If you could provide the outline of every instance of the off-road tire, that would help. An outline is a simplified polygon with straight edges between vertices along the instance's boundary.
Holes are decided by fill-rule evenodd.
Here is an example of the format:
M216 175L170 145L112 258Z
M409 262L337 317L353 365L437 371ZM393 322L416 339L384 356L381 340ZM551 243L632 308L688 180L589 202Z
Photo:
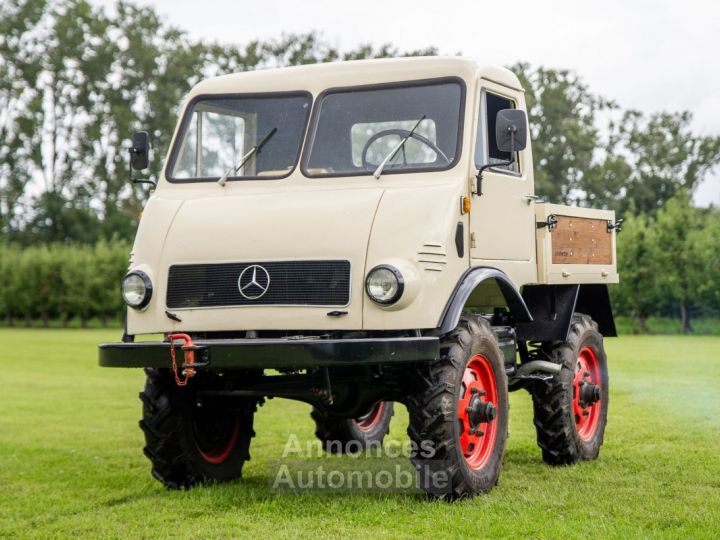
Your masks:
M243 465L249 458L249 447L251 439L255 434L253 430L253 416L256 409L256 401L231 402L200 400L197 395L197 388L212 381L213 374L199 373L186 387L178 387L171 372L165 369L148 369L145 387L139 395L143 404L143 417L139 424L144 433L146 444L143 451L152 463L152 476L169 488L174 489L188 488L194 485L229 481L240 477Z
M534 409L534 422L537 434L537 442L542 451L543 460L551 465L567 465L583 460L597 459L603 440L607 420L608 402L608 374L606 354L603 345L603 336L599 333L597 325L588 315L574 313L567 341L542 344L539 350L543 358L562 365L561 373L548 380L535 382L532 388L532 394ZM600 394L600 399L587 409L597 423L592 426L579 424L574 408L576 371L581 361L581 354L590 355L588 348L594 356L598 367Z
M509 410L507 380L504 368L504 359L489 323L484 318L468 315L461 318L458 327L441 339L440 359L430 364L425 372L419 375L415 389L407 400L409 419L408 433L413 444L412 461L418 471L424 490L432 497L452 500L490 491L497 484L503 460L507 435ZM460 401L467 398L472 388L464 382L467 372L479 359L483 362L494 394L496 417L490 422L477 425L484 430L482 437L477 437L480 450L484 450L483 461L476 466L471 465L472 455L465 457L468 446L461 448L462 435L466 442L470 430L464 427ZM437 478L446 477L448 483L443 486L430 481L433 474ZM476 390L473 395L483 395L484 390ZM491 392L484 397L479 399L490 399ZM483 443L487 436L488 444Z
M391 419L394 414L394 406L392 401L385 401L377 404L364 416L357 419L348 419L335 417L321 409L313 408L311 415L316 425L315 434L322 443L326 452L335 454L346 453L356 453L366 450L371 447L378 447L382 445L384 438L389 432Z

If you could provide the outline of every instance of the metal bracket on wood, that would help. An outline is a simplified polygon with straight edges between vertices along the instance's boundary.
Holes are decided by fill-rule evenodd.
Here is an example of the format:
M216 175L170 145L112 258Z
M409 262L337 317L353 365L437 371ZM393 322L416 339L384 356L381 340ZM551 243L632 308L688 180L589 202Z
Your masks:
M548 216L546 221L536 222L536 228L541 229L547 227L549 232L552 232L556 227L558 222L557 217L553 214Z
M610 233L614 230L618 233L621 232L624 219L619 219L614 223L610 220L607 221L607 232Z

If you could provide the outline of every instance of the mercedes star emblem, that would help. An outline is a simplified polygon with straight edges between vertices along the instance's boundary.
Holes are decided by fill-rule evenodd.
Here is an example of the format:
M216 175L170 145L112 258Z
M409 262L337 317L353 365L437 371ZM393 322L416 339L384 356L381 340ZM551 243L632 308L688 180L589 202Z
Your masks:
M241 295L248 300L255 300L260 298L265 295L269 288L270 282L270 277L268 272L263 266L257 265L250 265L242 271L238 279L238 288Z

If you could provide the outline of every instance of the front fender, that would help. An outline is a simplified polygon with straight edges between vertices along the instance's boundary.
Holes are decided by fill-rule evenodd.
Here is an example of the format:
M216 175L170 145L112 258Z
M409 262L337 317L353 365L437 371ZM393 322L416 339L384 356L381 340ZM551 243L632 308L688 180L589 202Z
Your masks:
M500 270L490 267L475 267L468 270L459 281L448 303L438 324L438 332L443 335L455 328L459 322L460 317L471 296L483 283L494 282L497 286L504 300L516 322L523 323L533 322L533 318L520 293L506 274Z

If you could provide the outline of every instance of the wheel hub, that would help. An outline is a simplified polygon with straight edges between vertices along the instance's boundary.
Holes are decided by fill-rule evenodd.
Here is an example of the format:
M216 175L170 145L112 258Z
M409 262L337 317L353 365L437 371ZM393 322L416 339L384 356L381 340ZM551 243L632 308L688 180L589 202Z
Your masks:
M475 428L480 424L489 422L495 419L497 412L496 407L490 402L483 402L479 396L475 395L471 400L467 411L471 427Z
M584 381L579 384L580 394L580 403L581 407L586 407L591 405L595 403L600 400L601 396L601 391L600 386L586 381Z

